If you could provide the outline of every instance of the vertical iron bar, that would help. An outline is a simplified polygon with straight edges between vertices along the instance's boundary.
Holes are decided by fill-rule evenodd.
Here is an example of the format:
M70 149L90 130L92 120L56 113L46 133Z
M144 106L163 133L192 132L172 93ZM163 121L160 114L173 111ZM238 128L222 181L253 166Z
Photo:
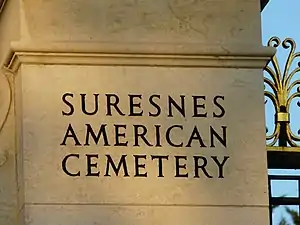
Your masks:
M269 194L268 192L269 198L269 215L270 225L274 224L272 222L272 208L271 201L272 203L271 198L272 198L271 187L271 180L269 176L268 177L268 190Z
M298 196L297 196L299 200L300 198L300 181L298 178L297 182L298 180ZM298 206L298 215L300 215L300 203Z

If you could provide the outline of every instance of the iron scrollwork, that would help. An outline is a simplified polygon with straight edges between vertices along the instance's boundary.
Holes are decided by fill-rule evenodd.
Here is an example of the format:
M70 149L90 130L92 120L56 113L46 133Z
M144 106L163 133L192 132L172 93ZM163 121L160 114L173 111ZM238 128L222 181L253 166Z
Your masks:
M265 87L265 97L266 99L265 104L269 99L274 107L275 113L274 122L275 126L273 132L266 137L267 141L267 148L277 148L281 150L293 150L291 147L298 150L300 146L300 129L298 132L294 133L291 128L291 103L296 99L297 106L300 107L300 83L300 79L296 79L295 75L300 71L300 60L295 67L295 63L300 59L300 52L296 52L296 44L294 40L290 38L286 38L283 42L277 37L272 37L268 42L268 46L277 48L281 45L285 49L289 50L285 64L282 71L280 67L277 56L274 55L268 65L263 69L267 74L264 79Z

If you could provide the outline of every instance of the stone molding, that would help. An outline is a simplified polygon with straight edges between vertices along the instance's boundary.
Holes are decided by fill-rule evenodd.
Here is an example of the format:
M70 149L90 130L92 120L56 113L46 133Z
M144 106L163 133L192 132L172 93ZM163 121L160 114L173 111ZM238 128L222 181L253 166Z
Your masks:
M0 94L5 96L1 96L0 109L0 136L8 119L12 103L12 88L9 80L8 75L5 71L0 71L0 79L1 81ZM3 146L4 145L0 146L0 167L4 165L6 162L8 158L8 150L3 147Z
M3 11L5 4L7 1L8 0L0 0L0 16L2 11Z
M64 65L101 65L124 66L164 66L187 67L206 67L229 68L263 68L271 57L275 54L274 48L251 46L216 46L189 44L178 45L146 43L135 44L129 43L112 43L90 42L52 42L48 43L44 42L37 43L13 42L10 50L4 63L4 67L14 72L18 70L19 66L23 64Z

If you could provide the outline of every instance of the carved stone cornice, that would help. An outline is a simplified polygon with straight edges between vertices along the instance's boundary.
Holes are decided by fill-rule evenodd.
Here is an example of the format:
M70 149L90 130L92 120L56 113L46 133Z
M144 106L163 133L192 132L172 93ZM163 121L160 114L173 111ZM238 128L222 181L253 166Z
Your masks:
M12 43L11 50L4 63L4 67L12 71L16 71L21 64L41 64L45 65L49 64L66 65L105 65L150 66L165 66L188 67L205 67L228 68L259 68L263 69L269 59L274 55L275 51L273 48L250 46L244 46L242 49L241 46L214 46L190 44L176 45L145 43L136 44L126 43L127 44L92 42L62 42L40 43L26 43L19 42Z

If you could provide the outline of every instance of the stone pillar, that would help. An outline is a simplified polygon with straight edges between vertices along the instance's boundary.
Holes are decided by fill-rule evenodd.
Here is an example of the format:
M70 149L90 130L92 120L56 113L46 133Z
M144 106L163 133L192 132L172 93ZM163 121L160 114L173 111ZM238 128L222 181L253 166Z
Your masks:
M0 224L35 225L105 225L188 224L259 225L268 224L267 170L266 163L263 83L262 69L274 51L261 45L260 3L256 0L96 0L7 0L0 16L0 60L2 67L0 90L0 180L6 181L0 183Z

